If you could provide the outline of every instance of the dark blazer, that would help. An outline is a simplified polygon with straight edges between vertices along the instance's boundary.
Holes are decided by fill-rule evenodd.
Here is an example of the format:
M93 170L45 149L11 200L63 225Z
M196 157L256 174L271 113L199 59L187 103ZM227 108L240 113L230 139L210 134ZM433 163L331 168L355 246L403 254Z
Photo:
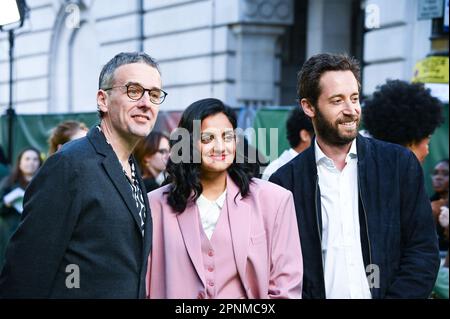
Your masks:
M149 252L151 247L152 229L151 215L144 185L138 172L138 177L147 210L144 236L142 236L137 208L128 182L116 155L104 136L97 128L92 128L86 137L69 143L48 159L30 184L25 193L23 219L21 224L12 238L6 254L6 263L0 277L0 297L9 298L145 298L145 279ZM77 282L77 270L79 270L79 288L72 288Z
M371 290L372 298L428 298L435 282L440 261L436 233L431 210L431 206L424 189L423 173L420 165L413 153L403 147L358 135L356 140L358 159L359 217L363 259L370 279L374 279L374 268L367 269L367 265L376 265L379 270L378 282L374 280ZM314 146L314 141L310 147L273 174L269 180L284 187L293 193L302 248L304 266L303 289L303 298L325 298L321 244L322 229L320 191L318 183Z

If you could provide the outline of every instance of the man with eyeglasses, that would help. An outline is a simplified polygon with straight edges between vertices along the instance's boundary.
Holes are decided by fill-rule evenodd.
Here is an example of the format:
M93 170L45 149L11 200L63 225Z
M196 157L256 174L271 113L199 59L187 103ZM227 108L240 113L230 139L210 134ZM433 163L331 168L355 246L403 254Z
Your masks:
M12 238L6 254L6 263L0 276L0 297L7 298L143 298L145 294L145 279L152 234L152 224L149 206L143 182L132 154L133 149L139 141L150 133L155 123L159 108L167 94L161 88L161 78L157 63L145 53L120 53L107 63L100 73L97 100L100 124L90 130L87 136L66 144L55 154L48 159L25 192L23 219L19 228Z

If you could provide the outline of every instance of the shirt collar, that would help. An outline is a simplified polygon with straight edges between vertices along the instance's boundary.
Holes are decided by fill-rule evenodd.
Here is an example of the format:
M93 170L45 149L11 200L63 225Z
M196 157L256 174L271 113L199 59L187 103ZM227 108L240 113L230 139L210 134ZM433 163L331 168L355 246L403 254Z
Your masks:
M357 158L357 151L356 142L356 138L355 138L352 143L351 147L347 156L348 157L352 158L350 159Z
M201 206L205 205L209 205L216 204L221 210L223 206L226 198L226 189L215 201L211 201L201 194L197 200L197 202L196 200L197 205L201 205Z
M289 151L288 151L291 156L296 157L299 153L295 150L292 148L290 148Z
M316 164L319 164L323 162L333 163L332 159L331 159L325 155L319 146L317 142L317 139L315 139L315 152ZM346 164L350 159L354 159L357 158L356 138L352 142L349 152L346 157Z

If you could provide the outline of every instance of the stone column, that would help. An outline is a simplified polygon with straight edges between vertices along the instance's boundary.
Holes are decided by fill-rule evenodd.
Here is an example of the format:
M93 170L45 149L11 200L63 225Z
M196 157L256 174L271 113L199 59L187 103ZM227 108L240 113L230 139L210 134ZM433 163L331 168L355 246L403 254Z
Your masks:
M278 56L279 48L279 38L284 32L286 27L293 23L293 0L240 0L239 5L239 22L231 27L236 41L236 72L235 76L236 84L236 100L239 105L254 106L274 105L279 103L279 88L275 85L280 79L280 60Z

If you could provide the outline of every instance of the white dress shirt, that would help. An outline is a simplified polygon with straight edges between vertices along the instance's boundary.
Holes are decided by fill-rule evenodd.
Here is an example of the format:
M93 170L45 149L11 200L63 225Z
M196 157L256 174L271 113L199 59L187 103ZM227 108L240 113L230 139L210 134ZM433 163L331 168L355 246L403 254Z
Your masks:
M270 163L265 169L263 173L261 178L265 180L268 180L273 173L274 173L281 167L298 155L298 152L291 148L289 150L285 150L278 158Z
M202 195L198 198L196 202L199 212L202 225L205 233L210 240L213 233L220 215L221 210L224 204L226 197L226 189L215 201L211 201Z
M316 141L315 146L315 154L321 198L322 234L322 252L324 267L324 279L327 299L370 299L371 295L364 265L361 246L358 207L357 159L356 140L354 140L345 160L346 164L342 171L336 168L334 162L323 153Z

